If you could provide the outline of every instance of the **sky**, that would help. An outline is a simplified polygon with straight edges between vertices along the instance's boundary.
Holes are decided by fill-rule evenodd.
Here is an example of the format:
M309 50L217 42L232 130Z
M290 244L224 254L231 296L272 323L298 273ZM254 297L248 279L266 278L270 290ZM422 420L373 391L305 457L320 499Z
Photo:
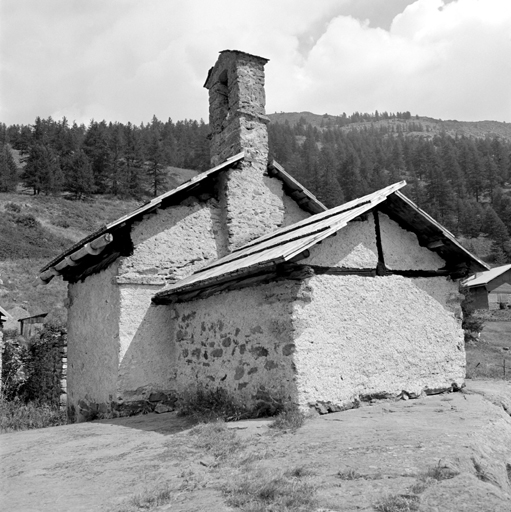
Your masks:
M207 122L208 96L203 84L221 49L238 49L270 59L266 67L266 113L310 111L319 114L410 111L414 115L469 121L492 120L511 122L511 0L0 0L0 121L9 124L31 124L38 115L88 124L92 119L146 124L155 115L161 120L203 119Z

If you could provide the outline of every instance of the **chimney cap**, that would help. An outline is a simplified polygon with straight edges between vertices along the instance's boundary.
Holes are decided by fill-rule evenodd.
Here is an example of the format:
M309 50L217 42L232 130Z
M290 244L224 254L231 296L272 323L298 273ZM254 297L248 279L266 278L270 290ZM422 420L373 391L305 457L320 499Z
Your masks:
M269 61L269 59L245 52L237 50L232 50L226 49L228 50L223 50L219 52L221 55L225 53L230 53L235 54L239 56L245 56L255 60L259 60L263 66ZM209 81L212 73L218 61L215 66L211 67L209 71L205 82L204 87L209 89Z

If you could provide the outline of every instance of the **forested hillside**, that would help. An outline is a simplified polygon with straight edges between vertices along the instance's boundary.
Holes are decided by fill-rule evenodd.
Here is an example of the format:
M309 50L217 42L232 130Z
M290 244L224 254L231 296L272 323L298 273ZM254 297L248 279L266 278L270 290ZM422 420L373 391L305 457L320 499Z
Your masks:
M459 236L469 240L467 244L495 264L511 261L511 201L509 182L511 174L511 124L494 122L464 123L413 116L408 112L357 114L337 116L291 113L272 114L269 129L271 157L275 159L330 207L403 179L409 182L404 192L421 207ZM58 197L79 200L95 195L142 200L174 187L181 180L173 179L172 169L184 168L202 171L209 167L208 126L201 121L161 121L154 117L150 123L139 125L90 121L90 126L71 124L66 120L36 119L33 125L0 125L0 192L15 192L47 197ZM23 222L10 213L3 223ZM62 244L47 242L57 252ZM0 255L4 259L9 257L4 248Z
M155 196L177 185L169 179L169 167L191 169L202 171L207 169L209 160L208 127L201 121L161 122L154 117L150 124L137 126L131 124L111 123L91 121L88 127L74 123L70 125L65 118L59 121L36 118L34 125L0 125L0 139L2 159L0 163L0 191L15 191L19 181L25 189L35 194L57 194L65 192L79 198L93 194L111 194L116 196L142 198L148 195ZM6 144L18 151L23 168L17 177L13 170L13 162Z

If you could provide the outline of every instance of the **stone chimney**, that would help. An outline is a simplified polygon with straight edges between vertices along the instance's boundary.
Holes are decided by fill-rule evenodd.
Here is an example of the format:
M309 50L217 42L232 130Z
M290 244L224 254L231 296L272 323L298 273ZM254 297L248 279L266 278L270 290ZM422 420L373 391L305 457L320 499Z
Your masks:
M227 252L231 251L258 237L277 229L283 223L284 209L282 194L282 188L278 181L270 178L266 174L268 159L268 135L266 126L269 121L265 114L264 67L268 59L233 50L221 51L218 61L209 72L205 85L209 92L211 143L211 164L215 166L241 151L245 152L245 157L238 169L230 170L225 176L221 191L221 198L224 210L227 229Z

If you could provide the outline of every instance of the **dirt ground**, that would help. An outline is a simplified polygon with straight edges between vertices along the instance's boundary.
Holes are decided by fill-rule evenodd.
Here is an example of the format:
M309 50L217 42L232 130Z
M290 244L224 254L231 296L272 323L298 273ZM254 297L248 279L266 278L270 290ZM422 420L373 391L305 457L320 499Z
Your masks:
M463 392L423 397L415 400L381 401L352 410L309 419L296 433L277 432L268 428L269 420L255 420L228 424L247 444L245 449L260 454L258 464L265 470L302 467L308 469L310 482L317 488L318 504L317 511L370 511L382 497L395 494L405 495L421 473L440 464L454 469L459 475L454 478L435 483L421 494L419 511L510 511L511 504L511 384L497 381L468 381ZM188 422L172 413L107 420L0 435L1 454L0 509L12 512L47 512L132 510L125 505L130 497L169 482L174 490L169 503L153 510L178 512L207 510L213 512L232 510L226 504L222 489L233 474L230 467L216 463L213 457L197 447L196 438ZM358 475L353 479L342 478L351 469Z

